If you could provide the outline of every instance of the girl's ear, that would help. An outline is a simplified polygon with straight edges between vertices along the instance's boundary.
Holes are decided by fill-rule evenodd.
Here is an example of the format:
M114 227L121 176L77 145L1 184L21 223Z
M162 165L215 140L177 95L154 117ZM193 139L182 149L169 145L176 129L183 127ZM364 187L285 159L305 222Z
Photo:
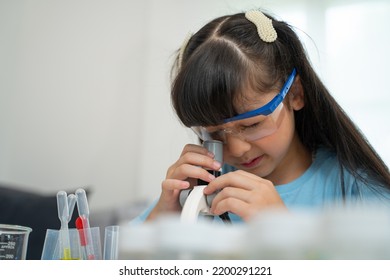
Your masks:
M305 104L304 99L304 92L302 84L299 75L297 75L294 82L292 88L289 90L291 90L291 94L288 95L290 95L289 102L290 107L294 110L297 111L303 108Z

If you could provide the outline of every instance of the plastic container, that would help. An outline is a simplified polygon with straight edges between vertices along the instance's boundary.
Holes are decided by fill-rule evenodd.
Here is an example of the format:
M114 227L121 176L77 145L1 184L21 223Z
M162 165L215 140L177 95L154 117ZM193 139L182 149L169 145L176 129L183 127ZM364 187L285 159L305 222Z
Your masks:
M42 253L41 260L62 260L64 256L61 256L60 249L60 230L48 229L46 232L45 240ZM77 260L86 259L85 246L81 246L80 237L80 231L74 228L68 230L69 237L70 241L70 252L72 260ZM98 226L91 228L92 241L92 245L94 250L94 260L102 260L101 247L100 230Z
M104 245L103 254L103 259L106 260L117 260L119 254L118 250L119 242L119 237L120 227L117 225L112 225L114 226L109 226L105 227Z
M322 251L325 259L346 260L377 260L382 259L386 260L390 259L390 216L388 208L380 208L370 205L360 205L343 208L339 208L335 207L332 211L327 211L324 215L323 227L322 232L323 232Z
M250 259L300 260L311 259L318 259L320 256L319 247L321 235L319 231L321 222L318 215L304 211L289 212L275 209L262 212L255 218L251 222L248 229L248 236L246 239L246 251Z

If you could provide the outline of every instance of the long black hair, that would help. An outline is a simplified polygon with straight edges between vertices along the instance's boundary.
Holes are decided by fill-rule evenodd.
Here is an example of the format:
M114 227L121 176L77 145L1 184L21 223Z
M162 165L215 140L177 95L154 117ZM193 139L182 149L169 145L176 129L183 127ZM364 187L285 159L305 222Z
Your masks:
M272 89L279 89L295 66L304 91L305 106L300 111L294 111L296 130L298 135L303 143L310 151L315 151L319 146L324 146L335 152L341 165L341 171L344 167L355 176L359 177L362 171L385 187L390 189L390 178L389 169L364 136L331 95L312 67L305 50L292 26L276 19L265 13L270 18L277 33L277 38L275 42L269 43L263 42L259 37L255 25L245 18L244 12L232 15L219 17L208 23L190 38L181 57L180 64L176 63L172 70L173 77L171 96L172 104L181 122L188 127L197 125L208 126L221 124L223 119L236 115L237 111L234 105L249 82L251 87L258 92L268 92Z

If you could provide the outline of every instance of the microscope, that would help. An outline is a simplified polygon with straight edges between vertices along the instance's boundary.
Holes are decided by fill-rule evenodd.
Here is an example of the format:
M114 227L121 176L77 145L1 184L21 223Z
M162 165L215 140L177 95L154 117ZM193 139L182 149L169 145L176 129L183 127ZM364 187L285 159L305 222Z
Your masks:
M198 180L198 185L192 188L181 191L180 196L180 203L182 207L181 217L180 218L182 222L191 223L195 223L198 221L199 215L211 216L210 210L211 204L216 194L208 195L204 195L203 190L207 185L208 183L202 180ZM215 155L215 160L221 163L223 162L223 144L221 141L213 140L207 140L203 142L203 147L204 147ZM217 171L211 170L207 170L216 177L221 176L221 170ZM225 222L228 218L227 213L220 216Z

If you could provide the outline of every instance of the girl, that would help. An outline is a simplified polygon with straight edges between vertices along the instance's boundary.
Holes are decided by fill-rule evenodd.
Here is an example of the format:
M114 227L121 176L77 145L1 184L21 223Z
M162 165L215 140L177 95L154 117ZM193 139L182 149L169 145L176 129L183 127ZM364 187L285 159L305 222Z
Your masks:
M342 203L346 204L368 202L390 204L390 175L387 167L362 134L333 98L312 68L302 45L291 26L259 11L251 11L217 18L207 24L189 39L183 46L176 61L171 96L174 109L182 123L196 132L201 140L216 139L224 142L224 158L223 175L216 178L205 169L219 170L222 163L214 160L213 155L200 145L189 144L185 146L178 160L168 169L159 200L139 218L150 220L163 213L181 211L179 200L180 191L195 186L197 178L209 183L203 192L207 195L217 192L211 208L213 214L220 215L228 211L234 220L248 220L261 210L271 207L290 209L297 207L310 207L318 209Z

